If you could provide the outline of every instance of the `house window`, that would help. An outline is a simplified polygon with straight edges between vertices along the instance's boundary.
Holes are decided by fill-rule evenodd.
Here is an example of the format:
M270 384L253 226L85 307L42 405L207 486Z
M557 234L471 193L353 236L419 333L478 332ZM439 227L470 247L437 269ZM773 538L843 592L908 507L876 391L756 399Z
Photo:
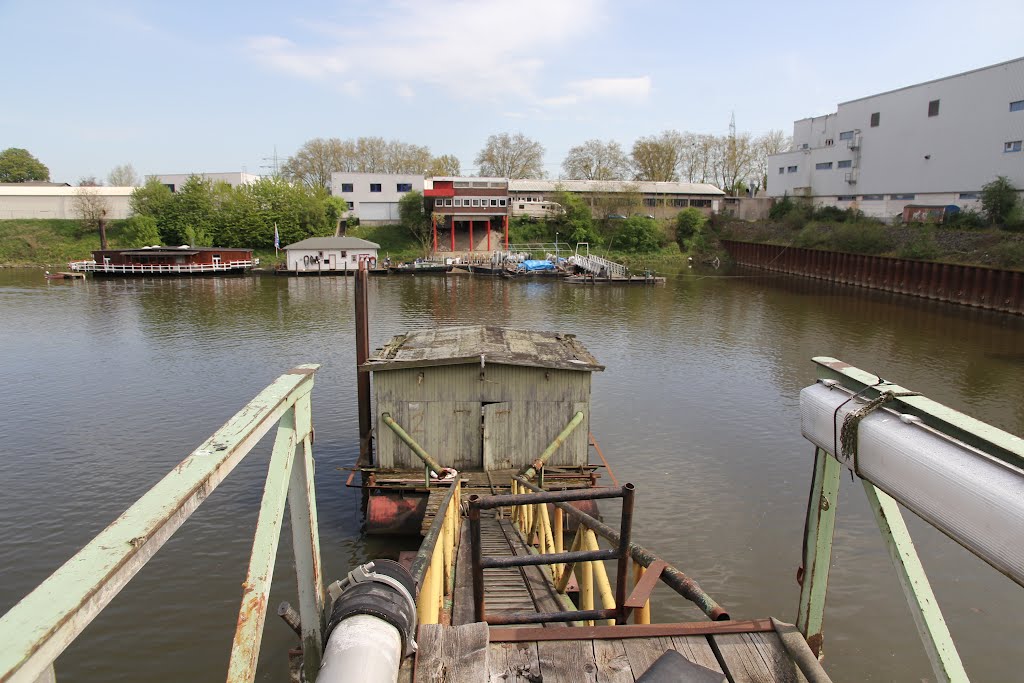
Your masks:
M864 201L880 201L884 200L884 195L878 194L871 194L867 195L864 195L860 198Z
M350 193L354 191L354 187L353 183L341 183L341 192L346 193Z
M373 193L377 193L382 192L382 185L378 183L371 183L370 186L370 192Z
M494 207L498 206L498 200L496 199L491 199L490 202L490 206Z
M1012 112L1024 111L1024 100L1014 101L1009 103L1009 111Z
M477 207L481 206L480 205L480 200L475 198L473 199L472 200L472 206Z
M412 191L412 183L396 183L396 191L403 193Z
M928 117L934 117L939 115L940 100L934 100L929 102L928 107Z
M840 133L839 138L841 141L846 140L852 140L854 137L854 131L845 131Z
M825 140L825 146L832 146L834 141L832 141L834 140L830 138Z
M1004 153L1011 152L1022 152L1022 140L1018 140L1016 141L1008 141L1004 143Z
M504 207L507 205L507 200L504 198L498 200L499 206Z
M519 207L520 210L523 210L525 208L523 204L520 204Z
M808 143L804 143L801 145L801 149L808 149L809 146Z
M823 162L821 163L817 163L815 167L817 171L818 170L831 170L833 166L833 162Z
M852 168L852 160L841 160L837 162L837 168Z
M444 200L442 199L436 199L434 203L435 207L440 207L444 206Z
M893 200L911 200L915 199L915 194L893 194L889 196Z
M778 169L778 173L780 174L784 174L785 170L785 167L779 167Z
M978 192L964 192L958 194L958 198L962 200L974 200L978 199Z
M851 202L856 200L856 196L837 196L837 201L846 202Z
M449 198L444 200L444 206L452 206L452 199Z
M796 173L798 169L798 166L794 165L792 166L788 166L787 171L787 173Z
M880 123L880 112L875 112L870 115L870 127L878 127Z

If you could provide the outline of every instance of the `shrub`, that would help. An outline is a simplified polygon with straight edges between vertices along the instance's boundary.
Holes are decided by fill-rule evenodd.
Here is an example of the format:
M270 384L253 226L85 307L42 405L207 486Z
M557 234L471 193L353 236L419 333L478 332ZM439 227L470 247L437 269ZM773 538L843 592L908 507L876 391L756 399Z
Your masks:
M897 255L902 258L918 260L933 260L939 255L940 250L935 240L934 228L927 226L923 226L915 230L913 236L898 250Z
M624 251L641 252L650 252L657 251L660 247L660 232L658 224L655 220L641 216L632 216L623 221L617 237L619 247Z
M1004 229L1016 232L1024 231L1024 208L1018 202L1008 213L1004 221Z
M1017 191L1006 176L998 176L995 180L982 186L981 197L982 211L991 224L1005 225L1012 211L1018 202Z
M807 223L808 220L806 216L803 212L797 210L793 210L784 216L783 221L784 225L791 230L796 231L803 229Z
M782 199L776 202L770 207L769 214L769 219L774 220L781 220L793 210L794 206L794 202L787 194Z
M819 223L811 222L806 225L796 236L793 242L794 246L805 248L819 248L827 246L829 241L829 235Z
M703 227L707 220L703 213L698 209L694 207L689 207L680 211L676 218L676 240L682 248L686 240Z
M837 227L833 234L832 242L836 250L848 252L866 254L879 254L893 249L893 241L888 229L884 226L878 224L857 222L859 223L845 223Z
M985 220L981 213L973 209L967 209L959 212L948 215L944 223L945 226L954 228L967 229L977 229L985 226Z
M812 219L829 222L845 222L849 216L848 212L835 206L828 205L819 207L812 212Z
M1006 241L995 246L992 250L993 259L996 265L1006 268L1024 268L1024 242L1019 241L1015 242Z

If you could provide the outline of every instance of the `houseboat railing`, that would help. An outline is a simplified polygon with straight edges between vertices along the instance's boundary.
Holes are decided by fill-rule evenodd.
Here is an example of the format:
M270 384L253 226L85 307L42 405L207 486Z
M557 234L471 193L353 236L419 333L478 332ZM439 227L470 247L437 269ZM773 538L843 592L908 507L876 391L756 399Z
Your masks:
M77 272L84 272L153 274L222 272L259 266L259 259L227 261L214 264L100 264L93 260L73 261L68 264L70 270Z
M441 501L431 525L411 566L411 572L417 587L417 621L421 624L437 624L442 611L451 606L455 581L455 564L458 553L462 519L461 512L461 480L457 478L449 486L447 493Z
M806 516L802 565L798 573L801 592L797 624L815 655L822 654L824 612L841 473L845 467L861 481L938 681L967 681L967 675L900 511L900 504L1020 585L1024 585L1024 440L833 358L815 357L820 382L801 391L801 419L804 436L815 444L814 469Z
M0 619L0 682L55 680L54 661L145 565L270 430L277 426L229 663L227 681L254 681L285 506L289 508L299 596L299 616L306 681L315 681L320 664L324 593L322 586L312 447L311 393L318 364L299 366L274 381L89 543Z
M631 541L627 544L628 552L634 563L634 587L625 603L626 608L640 613L634 619L646 619L634 623L650 623L649 596L659 579L683 597L692 602L714 621L730 621L730 614L701 588L697 582L646 548ZM587 532L572 543L576 549L596 547L598 538L606 539L613 546L621 545L621 533L566 502L553 502L555 510L552 520L547 520L547 504L535 499L523 503L523 509L515 519L518 528L531 548L534 536L539 541L538 521L551 529L550 547L562 549L561 529L565 514L595 535L592 543ZM530 492L535 494L550 493L521 476L513 477L514 490L523 494ZM559 593L565 593L570 575L562 569L556 587ZM596 571L599 578L602 570L592 567L588 570L586 566L581 569L581 596L588 571Z

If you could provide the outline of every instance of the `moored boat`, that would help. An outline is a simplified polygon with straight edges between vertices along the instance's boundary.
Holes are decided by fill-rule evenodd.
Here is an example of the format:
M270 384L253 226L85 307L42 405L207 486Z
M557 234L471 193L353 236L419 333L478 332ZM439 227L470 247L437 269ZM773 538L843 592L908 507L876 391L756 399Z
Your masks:
M208 247L193 247L184 245L177 247L151 246L128 249L109 249L92 251L93 259L69 262L69 270L78 273L90 273L98 277L137 276L220 275L244 274L259 264L251 249Z

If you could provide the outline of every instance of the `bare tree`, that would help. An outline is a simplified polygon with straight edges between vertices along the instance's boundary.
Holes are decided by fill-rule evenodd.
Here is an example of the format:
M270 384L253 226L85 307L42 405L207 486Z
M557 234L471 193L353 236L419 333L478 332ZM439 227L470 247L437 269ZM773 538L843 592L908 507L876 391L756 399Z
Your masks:
M342 165L345 150L342 141L337 138L314 138L303 144L294 156L288 158L281 168L282 175L287 179L293 182L301 183L311 188L328 188L331 178L331 174L336 171L343 170Z
M108 185L116 187L138 187L142 185L140 177L136 172L132 164L129 163L115 166L110 172L107 177Z
M563 169L568 179L602 180L623 180L628 176L630 168L629 159L619 144L614 141L604 142L596 139L592 139L570 149L562 165Z
M78 187L97 187L103 184L94 176L81 177L78 183Z
M83 224L85 230L98 230L100 238L101 248L105 251L108 247L105 229L109 209L107 198L91 187L85 186L75 190L74 207Z
M636 140L632 149L632 161L635 179L645 181L675 181L679 178L677 171L680 159L680 151L684 144L683 136L675 130L667 130L656 136L641 137Z
M767 187L768 162L769 156L787 151L791 145L791 140L782 130L774 130L757 137L754 141L755 154L754 167L757 181L755 189L763 189Z
M459 159L453 155L441 155L441 156L433 158L426 174L431 177L448 176L457 176L461 175L461 167Z
M484 147L475 158L475 162L479 168L479 175L512 178L544 178L543 164L544 147L538 142L531 139L520 133L513 135L503 133L489 136Z
M751 136L748 132L739 134L724 136L716 138L712 154L712 164L715 170L715 176L716 182L720 188L730 194L735 194L741 182L749 178L751 173L755 172L755 147Z

